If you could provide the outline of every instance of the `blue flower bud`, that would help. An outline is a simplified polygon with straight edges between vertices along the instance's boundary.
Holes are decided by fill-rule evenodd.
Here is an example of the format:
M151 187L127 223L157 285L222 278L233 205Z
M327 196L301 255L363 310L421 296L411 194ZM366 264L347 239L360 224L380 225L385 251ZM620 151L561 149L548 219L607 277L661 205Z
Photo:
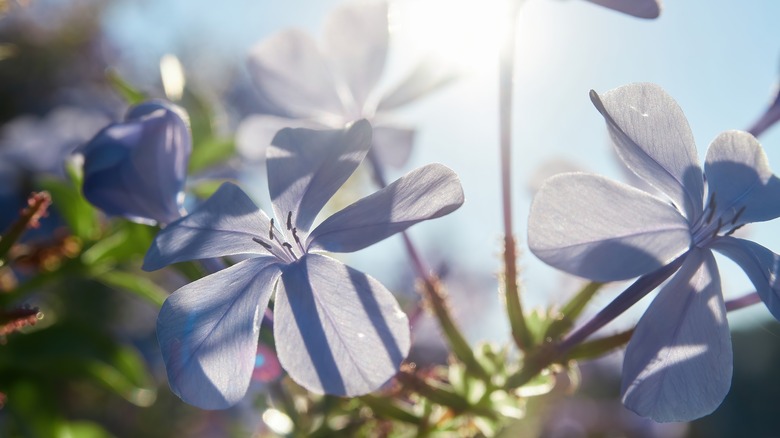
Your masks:
M169 223L182 216L183 190L192 144L187 115L181 108L165 101L148 101L129 109L124 122L111 123L79 150L84 156L84 178L82 190L86 199L109 215L120 216L142 223Z

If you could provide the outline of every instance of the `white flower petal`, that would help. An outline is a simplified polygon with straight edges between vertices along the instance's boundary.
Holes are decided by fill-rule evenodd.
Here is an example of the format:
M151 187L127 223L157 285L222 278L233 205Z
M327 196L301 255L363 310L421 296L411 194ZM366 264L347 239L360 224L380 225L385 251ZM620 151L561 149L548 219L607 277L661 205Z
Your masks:
M402 167L408 160L411 153L415 135L415 129L393 126L374 126L372 142L373 151L377 156L380 163L390 166L398 168Z
M255 254L268 255L269 251L252 239L266 237L270 229L270 219L251 200L241 189L231 183L224 183L213 195L190 214L172 223L157 234L144 259L143 269L149 271L159 269L167 265L178 262L242 254ZM277 245L265 239L266 243ZM279 252L285 252L278 248Z
M705 164L705 174L707 178L710 197L714 195L715 205L715 217L723 217L726 221L731 220L744 206L744 210L739 215L738 221L730 225L770 220L780 216L780 181L772 174L766 154L757 140L750 133L739 131L727 131L717 136L708 149Z
M277 260L271 256L246 260L223 270L182 287L171 295L162 306L157 322L157 334L172 391L188 403L204 409L225 409L242 399L249 385L255 364L258 336L263 316L276 281L281 272Z
M316 254L308 254L301 260L285 269L275 304L274 333L279 361L293 379L310 391L350 397L364 394L377 389L397 372L403 359L407 356L410 344L410 332L407 318L390 292L376 280L331 258Z
M528 230L528 244L534 254L548 264L572 274L598 281L611 281L631 278L651 272L669 263L688 250L691 240L688 223L677 210L670 205L642 191L600 176L578 173L569 173L551 177L537 192L530 210Z
M443 62L432 57L428 57L415 66L413 70L397 85L389 91L384 94L377 106L376 111L381 112L389 111L410 103L435 91L447 85L458 77L453 71L446 71L442 69Z
M366 120L359 120L348 128L335 130L284 129L277 134L267 152L267 167L270 194L277 219L285 225L289 221L292 227L296 227L301 239L305 239L307 233L316 216L327 202L352 174L365 157L371 144L371 126ZM288 236L288 241L293 241L292 236Z
M235 136L236 148L242 157L254 161L265 161L267 150L276 134L283 128L293 128L324 129L325 126L307 119L288 118L270 115L264 115L257 114L246 117L242 120L237 129Z
M321 117L335 114L339 115L343 113L343 105L338 95L336 83L328 65L314 40L302 31L291 29L279 33L261 42L251 49L247 63L251 77L262 95L270 100L287 113L299 117Z
M591 100L604 117L618 154L627 166L640 177L669 197L692 221L702 212L703 196L703 178L692 133L683 112L675 101L660 86L648 83L637 83L620 87L600 95L591 90Z
M623 403L638 414L660 422L689 421L709 414L719 406L730 388L733 357L725 306L721 293L720 279L714 257L710 251L693 249L680 270L660 292L640 321L627 347L623 368L622 391Z
M374 2L351 2L336 8L328 17L325 23L325 49L328 60L350 90L358 109L362 108L369 94L378 81L383 71L387 54L389 33L388 24L388 4L382 0Z
M440 164L431 164L412 171L381 190L346 207L328 218L312 231L307 244L309 249L322 249L335 252L350 252L359 250L404 230L417 223L446 215L460 207L464 200L461 184L456 174L450 169Z
M771 313L776 319L780 320L780 256L760 245L747 240L727 236L715 240L710 246L714 249L730 258L744 270L756 288L759 295Z

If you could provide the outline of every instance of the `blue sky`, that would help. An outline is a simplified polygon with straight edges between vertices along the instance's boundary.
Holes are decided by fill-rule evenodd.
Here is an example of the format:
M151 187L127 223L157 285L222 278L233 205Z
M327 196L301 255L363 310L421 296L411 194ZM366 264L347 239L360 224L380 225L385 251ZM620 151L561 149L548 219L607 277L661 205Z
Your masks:
M531 198L527 180L550 160L566 160L585 170L619 178L623 177L610 148L603 120L588 100L588 90L605 91L627 83L648 81L660 84L676 99L687 115L702 158L708 144L721 130L747 128L770 101L780 65L780 2L769 0L667 0L660 19L652 21L634 19L580 0L527 0L519 19L514 126L515 229L524 255L521 261L529 302L540 305L562 295L558 287L565 283L557 273L537 261L525 248L526 215ZM451 59L457 48L440 49L445 58L469 69L455 84L398 115L400 119L418 127L419 133L410 168L437 161L452 167L461 177L468 201L459 212L436 222L415 227L411 234L426 247L446 244L450 252L477 271L495 273L499 268L501 222L498 169L497 64L488 56L496 47L466 51L463 45L462 59ZM338 2L329 0L260 1L226 0L218 3L199 0L146 1L119 1L106 11L105 28L120 47L125 61L154 76L158 57L169 51L185 58L195 53L210 66L242 61L251 44L287 26L305 27L316 35L327 11ZM433 49L421 40L428 37L402 28L393 37L387 79L398 78L413 61ZM444 8L429 19L432 35L451 33L453 41L480 42L492 29L466 21L436 29L448 20L465 20L451 8ZM350 263L392 286L395 274L378 264L388 256L402 252L399 239L393 239L350 258ZM748 291L751 285L727 262L721 264L726 294L738 295ZM780 253L779 222L752 227L751 237ZM761 138L774 169L780 169L780 128L772 129ZM410 4L434 0L399 0L399 7L413 9ZM769 319L769 313L758 307L753 313ZM466 0L449 2L452 6L469 4Z

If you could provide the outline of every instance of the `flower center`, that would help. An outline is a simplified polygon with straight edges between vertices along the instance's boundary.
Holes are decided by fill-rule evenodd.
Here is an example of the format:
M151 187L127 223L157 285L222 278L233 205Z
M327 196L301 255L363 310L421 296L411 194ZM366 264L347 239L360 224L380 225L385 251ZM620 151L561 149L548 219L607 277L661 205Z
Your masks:
M706 247L715 239L722 236L729 236L746 224L738 221L747 207L743 205L737 210L735 205L723 210L716 218L717 205L715 193L713 193L710 198L709 202L696 224L692 229L693 245L700 247Z
M276 228L274 218L271 218L267 238L253 237L252 240L262 246L277 258L287 263L290 263L299 259L306 252L297 233L297 228L292 225L292 211L288 211L286 226L287 233L282 233ZM295 245L289 242L293 241Z

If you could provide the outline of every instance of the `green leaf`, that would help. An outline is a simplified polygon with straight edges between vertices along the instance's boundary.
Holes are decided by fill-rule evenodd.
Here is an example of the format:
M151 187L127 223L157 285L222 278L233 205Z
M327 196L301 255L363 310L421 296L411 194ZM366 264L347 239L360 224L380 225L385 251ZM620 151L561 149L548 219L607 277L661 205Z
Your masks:
M571 349L564 359L569 360L577 360L597 358L605 355L615 350L624 346L630 339L635 329L633 329L597 339L584 342Z
M150 246L156 232L157 228L146 225L138 224L128 221L121 221L116 224L114 229L110 232L109 236L99 241L86 250L82 254L82 261L89 266L105 263L116 263L129 261L143 257Z
M71 321L65 321L51 325L44 329L17 337L3 347L4 351L0 358L0 388L21 378L33 381L68 382L75 378L84 379L115 393L132 403L141 406L149 406L156 397L156 388L140 354L132 347L121 344L90 326L81 325Z
M142 102L147 98L145 94L139 91L123 79L115 69L108 69L106 73L107 77L109 83L120 96L126 101L128 105L134 105Z
M83 197L77 185L52 178L48 178L41 181L41 186L51 194L54 206L61 215L75 236L85 240L91 240L97 237L100 232L96 209Z
M382 418L386 419L391 418L399 421L416 425L421 425L425 422L421 417L417 416L409 407L403 405L402 402L393 400L387 397L381 397L369 395L360 396L360 400L368 406L376 414L378 418Z
M591 282L586 285L560 310L559 317L548 326L544 336L545 338L554 340L570 330L576 320L590 301L600 289L604 283Z
M166 290L147 278L139 275L112 269L98 273L93 276L94 279L108 286L122 289L132 293L144 299L158 307L161 307L168 294Z
M68 422L64 421L58 425L57 436L59 438L110 438L114 436L99 425L99 424L87 421L82 421Z
M193 184L188 187L188 191L193 194L197 197L201 199L206 199L215 193L218 189L226 180L201 180Z
M235 141L231 138L227 139L223 139L211 137L195 144L190 158L189 167L189 173L194 174L207 168L225 161L234 155L235 149Z
M515 389L515 394L520 397L525 398L543 395L549 393L555 386L555 376L553 372L551 372L550 368L546 368L519 388Z

